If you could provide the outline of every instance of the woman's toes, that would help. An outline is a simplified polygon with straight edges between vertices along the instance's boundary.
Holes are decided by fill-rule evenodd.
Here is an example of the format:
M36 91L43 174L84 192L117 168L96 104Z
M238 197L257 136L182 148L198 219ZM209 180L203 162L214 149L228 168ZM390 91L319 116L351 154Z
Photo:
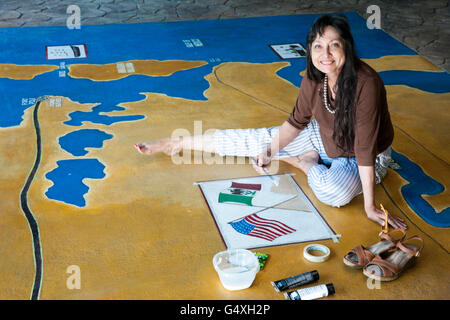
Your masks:
M157 140L159 141L146 142L142 142L135 145L139 152L140 152L147 155L159 152L164 151L166 143L162 140Z
M135 144L136 149L141 153L146 154L147 154L151 153L148 148L146 144L147 143L137 143L139 144Z

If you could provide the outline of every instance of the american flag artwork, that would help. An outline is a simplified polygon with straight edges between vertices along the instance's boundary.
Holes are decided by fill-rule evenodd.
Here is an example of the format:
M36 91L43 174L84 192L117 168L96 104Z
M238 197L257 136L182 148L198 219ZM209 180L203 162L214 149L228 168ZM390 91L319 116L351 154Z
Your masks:
M296 230L279 221L275 220L268 219L262 218L255 213L244 217L238 220L229 222L230 225L238 232L242 234L251 236L263 239L268 241L272 241L279 237L295 232Z

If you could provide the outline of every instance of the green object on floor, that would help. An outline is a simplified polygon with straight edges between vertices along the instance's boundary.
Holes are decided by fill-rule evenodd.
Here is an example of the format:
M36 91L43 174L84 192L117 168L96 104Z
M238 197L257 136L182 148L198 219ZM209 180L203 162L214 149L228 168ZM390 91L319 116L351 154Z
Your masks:
M263 269L267 260L269 256L269 254L265 253L256 252L255 255L258 259L260 267L260 270L264 270Z

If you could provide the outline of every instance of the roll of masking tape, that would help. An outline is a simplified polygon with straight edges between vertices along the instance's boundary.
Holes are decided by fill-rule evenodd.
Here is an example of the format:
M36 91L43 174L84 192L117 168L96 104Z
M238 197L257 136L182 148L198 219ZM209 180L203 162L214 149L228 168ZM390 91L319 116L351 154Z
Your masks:
M322 262L327 261L330 255L330 249L327 247L323 245L319 244L313 244L306 246L303 251L303 254L306 259L312 262ZM324 255L313 255L309 253L312 251L319 251L324 253Z

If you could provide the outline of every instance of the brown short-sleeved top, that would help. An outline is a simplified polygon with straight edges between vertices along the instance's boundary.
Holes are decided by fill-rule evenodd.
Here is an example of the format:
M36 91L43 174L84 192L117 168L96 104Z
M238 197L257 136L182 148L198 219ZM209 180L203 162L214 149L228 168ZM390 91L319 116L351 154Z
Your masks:
M389 147L392 143L394 134L387 103L385 88L381 78L375 70L365 63L362 62L357 74L358 79L355 97L356 108L355 121L355 129L354 152L349 156L355 156L358 165L367 166L373 166L377 155ZM287 120L293 126L301 130L306 127L313 115L318 122L320 129L320 133L325 150L328 156L332 158L345 156L343 150L339 148L333 140L334 120L334 114L332 114L325 109L322 94L323 86L323 82L316 82L305 76L302 81L300 88L299 95L293 110L290 116ZM329 102L333 105L333 101Z

